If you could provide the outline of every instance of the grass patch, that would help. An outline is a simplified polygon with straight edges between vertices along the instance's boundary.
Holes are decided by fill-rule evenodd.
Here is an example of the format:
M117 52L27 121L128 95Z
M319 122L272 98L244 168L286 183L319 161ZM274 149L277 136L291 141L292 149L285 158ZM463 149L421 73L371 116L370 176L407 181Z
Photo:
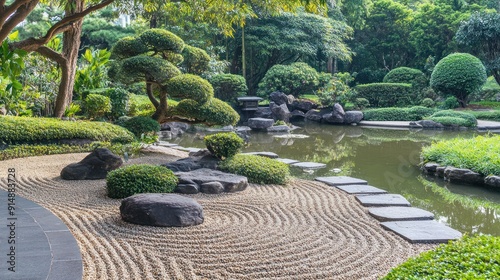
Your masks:
M40 118L24 117L4 116L0 118L0 141L7 144L45 144L63 139L88 139L96 141L110 141L114 139L120 139L121 142L130 142L134 141L134 135L125 129L125 128L108 123L102 122L78 121L74 122L61 120L52 118Z
M421 254L417 257L411 259L391 270L389 274L382 279L386 280L397 279L500 279L500 237L488 236L480 236L470 237L466 236L459 240L441 245L430 251Z
M477 136L471 139L464 139L458 138L450 140L435 142L429 146L422 149L422 156L425 162L436 162L442 165L447 165L459 168L466 168L480 173L485 176L490 175L500 175L500 136L487 135L489 136Z

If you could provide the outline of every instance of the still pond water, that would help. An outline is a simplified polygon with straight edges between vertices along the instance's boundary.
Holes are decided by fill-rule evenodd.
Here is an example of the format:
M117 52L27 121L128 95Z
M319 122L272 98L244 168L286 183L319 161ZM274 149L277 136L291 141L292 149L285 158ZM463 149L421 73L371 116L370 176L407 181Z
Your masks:
M479 132L428 131L419 131L366 128L351 126L336 126L312 124L308 123L291 133L292 137L300 134L310 136L306 138L279 138L267 133L249 132L248 146L244 148L244 152L263 151L275 152L282 158L288 158L298 160L324 163L328 166L311 174L298 169L292 170L293 176L311 179L318 176L346 175L367 180L369 184L386 190L390 193L397 193L406 197L414 207L425 209L435 214L436 219L464 233L478 233L500 235L500 191L476 186L445 183L442 179L423 176L419 168L421 149L433 141L461 137L472 137ZM168 141L182 146L204 148L202 137L205 133L198 132L197 134L186 133L179 138Z

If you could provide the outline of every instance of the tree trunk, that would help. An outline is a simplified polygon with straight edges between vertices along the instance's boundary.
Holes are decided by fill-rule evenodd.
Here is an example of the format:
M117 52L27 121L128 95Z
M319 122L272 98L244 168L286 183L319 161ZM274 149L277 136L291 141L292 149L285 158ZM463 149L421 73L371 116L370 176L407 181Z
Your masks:
M497 83L500 85L500 70L494 70L493 73L493 75Z
M246 79L246 64L245 43L245 38L244 27L242 27L242 76Z
M63 117L66 107L72 102L74 83L77 68L78 52L79 50L83 19L81 19L74 22L71 28L63 33L63 44L62 55L66 60L66 65L61 65L61 82L56 100L55 109L54 111L55 117ZM68 3L65 16L69 16L83 11L84 5L84 0L73 0Z

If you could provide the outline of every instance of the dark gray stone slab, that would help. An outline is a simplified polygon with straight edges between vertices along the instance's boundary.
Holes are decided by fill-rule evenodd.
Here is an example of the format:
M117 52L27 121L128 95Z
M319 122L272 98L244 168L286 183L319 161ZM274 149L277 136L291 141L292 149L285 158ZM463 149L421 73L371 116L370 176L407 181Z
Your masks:
M243 153L241 154L251 155L255 155L262 156L275 159L279 157L276 153L270 152L246 152L248 153Z
M203 168L187 172L176 172L175 174L179 179L180 184L192 184L202 185L209 182L219 182L224 188L224 192L233 192L242 191L246 189L248 185L248 179L244 176L221 172L221 171ZM200 192L204 190L200 188Z
M342 185L340 186L335 186L338 188L350 194L367 194L371 195L376 194L385 194L388 192L387 191L368 185Z
M430 220L434 219L434 214L428 211L421 209L413 207L380 207L376 208L370 208L368 213L378 220L383 222L388 221L398 221L421 220Z
M364 195L356 196L356 198L363 206L368 207L375 207L398 206L411 206L409 202L402 196L398 194L381 194L377 195Z
M298 162L290 165L292 166L304 169L319 169L327 167L325 166L327 165L322 163L308 162Z
M445 243L451 240L459 239L462 235L459 231L453 229L439 222L433 220L431 221L407 221L385 222L380 224L386 229L394 232L402 237L412 243Z
M291 159L283 158L276 158L276 160L282 162L286 164L292 164L297 163L300 161Z
M158 146L167 147L175 147L179 146L178 144L170 143L161 141L157 143Z
M321 182L322 182L328 185L334 186L349 185L366 185L367 181L351 177L345 176L333 176L329 177L318 177L314 179Z

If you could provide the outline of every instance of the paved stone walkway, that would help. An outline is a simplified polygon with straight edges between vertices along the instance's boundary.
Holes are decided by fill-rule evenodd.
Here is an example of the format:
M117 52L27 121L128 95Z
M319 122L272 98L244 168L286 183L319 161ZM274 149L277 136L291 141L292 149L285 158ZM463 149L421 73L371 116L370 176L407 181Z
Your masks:
M78 244L64 223L49 211L36 203L18 196L10 200L7 192L0 190L0 199L2 207L0 214L1 225L0 230L0 279L17 280L23 279L36 280L40 279L55 280L73 280L82 279L83 268L81 255ZM8 208L9 202L13 208Z
M403 129L411 128L410 123L409 121L361 121L359 124L360 126L377 127L388 128L399 129ZM477 129L478 130L499 130L500 128L500 122L490 121L478 120Z

